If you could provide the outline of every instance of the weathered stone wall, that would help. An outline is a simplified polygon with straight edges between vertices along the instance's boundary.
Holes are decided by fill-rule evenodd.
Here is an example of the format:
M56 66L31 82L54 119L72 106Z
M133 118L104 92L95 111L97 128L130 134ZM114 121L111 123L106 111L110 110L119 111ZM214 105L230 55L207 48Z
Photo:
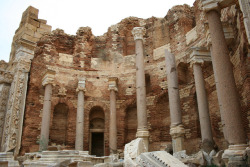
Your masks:
M44 89L42 85L42 78L47 69L55 71L55 79L52 92L52 101L50 130L53 125L53 117L56 105L64 103L68 109L65 144L67 149L74 149L75 140L77 101L77 93L78 77L86 77L84 128L84 150L89 150L90 140L90 110L97 105L103 109L105 117L104 139L105 143L105 155L109 155L109 102L108 77L118 77L117 113L118 149L123 149L125 144L135 137L136 127L135 118L129 119L136 116L135 59L135 44L131 31L133 27L142 26L146 28L144 47L145 63L145 73L151 77L147 82L151 90L147 94L147 105L150 151L164 149L167 144L171 143L170 128L170 121L164 50L167 49L175 55L178 69L182 114L182 119L185 130L184 146L188 153L197 152L200 148L200 127L193 73L190 63L190 47L197 47L206 46L206 19L202 10L200 1L197 0L192 8L186 5L172 7L164 18L157 18L153 17L145 20L133 17L126 18L119 23L110 27L103 36L95 37L89 27L80 27L76 35L69 35L58 29L49 34L44 34L38 42L34 57L32 61L28 86L22 140L21 154L28 152L38 151L43 103ZM228 44L233 65L236 82L242 107L242 119L249 137L249 122L250 118L249 101L249 89L248 45L243 22L242 14L237 5L223 10L222 15L222 21L227 23L233 28L235 40L231 40ZM211 63L206 63L202 65L208 99L213 137L219 149L226 149L226 143L224 138L217 97L213 71Z

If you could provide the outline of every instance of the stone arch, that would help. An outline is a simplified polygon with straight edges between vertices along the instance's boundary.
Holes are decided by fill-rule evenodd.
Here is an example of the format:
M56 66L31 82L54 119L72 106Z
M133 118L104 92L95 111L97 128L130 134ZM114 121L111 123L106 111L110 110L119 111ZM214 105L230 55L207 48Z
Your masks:
M137 107L135 103L134 103L130 105L125 109L125 125L124 130L125 134L124 143L126 144L130 142L136 138L137 126Z
M69 108L67 104L63 103L58 103L54 108L52 120L52 124L50 130L50 142L51 144L54 143L57 145L66 145L67 138L67 134L68 118Z
M191 66L187 63L181 62L179 64L178 62L177 68L178 78L178 82L180 86L180 87L185 86L189 83L193 81L193 75L191 71L189 66Z
M109 109L105 103L101 102L87 102L86 104L85 102L84 127L84 136L86 136L84 139L84 150L89 150L90 154L92 154L91 152L92 145L91 147L92 137L93 133L99 133L96 131L92 129L94 128L98 129L98 127L100 128L98 132L103 133L104 141L104 150L103 155L108 155L109 153L109 144L108 146L109 140L108 130L109 128ZM93 118L91 115L92 111L96 109L103 112L103 113L102 117L99 112L99 115ZM92 123L93 125L93 126L91 125ZM97 155L100 156L102 155Z
M150 151L164 150L167 145L171 143L170 128L171 122L170 117L169 100L168 95L168 91L166 90L160 94L155 100L155 109L150 112L150 118L149 118L151 126L150 129L151 142L150 143Z

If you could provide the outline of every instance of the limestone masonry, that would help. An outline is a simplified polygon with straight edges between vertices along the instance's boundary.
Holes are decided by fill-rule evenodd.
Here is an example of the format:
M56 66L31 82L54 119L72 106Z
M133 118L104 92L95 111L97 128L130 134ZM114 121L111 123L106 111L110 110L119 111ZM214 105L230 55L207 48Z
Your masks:
M107 32L101 36L93 36L90 27L80 27L74 35L66 34L61 28L51 31L52 27L45 20L38 18L38 9L30 6L24 12L19 26L14 35L9 62L0 61L0 166L128 166L200 166L204 165L229 166L249 166L250 156L249 140L250 133L250 0L196 0L192 7L185 5L178 5L169 10L164 18L153 18L144 19L133 17L129 17L114 25L110 26Z

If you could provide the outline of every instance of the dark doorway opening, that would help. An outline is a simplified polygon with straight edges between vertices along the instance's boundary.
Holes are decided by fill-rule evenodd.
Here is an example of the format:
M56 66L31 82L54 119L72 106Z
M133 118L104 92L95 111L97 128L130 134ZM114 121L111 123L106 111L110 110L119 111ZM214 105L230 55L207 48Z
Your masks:
M91 152L92 155L95 155L101 157L99 156L104 156L104 133L100 132L102 133L97 133L93 132L92 135Z

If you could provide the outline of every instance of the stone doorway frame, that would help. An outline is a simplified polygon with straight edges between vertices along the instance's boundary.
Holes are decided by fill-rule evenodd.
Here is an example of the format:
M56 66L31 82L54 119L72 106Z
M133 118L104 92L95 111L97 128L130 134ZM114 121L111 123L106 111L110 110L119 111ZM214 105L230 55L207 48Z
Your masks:
M105 129L90 129L89 132L90 130L89 137L89 154L92 155L92 134L95 133L103 133L104 138L105 136ZM103 156L105 156L105 137L103 140Z

